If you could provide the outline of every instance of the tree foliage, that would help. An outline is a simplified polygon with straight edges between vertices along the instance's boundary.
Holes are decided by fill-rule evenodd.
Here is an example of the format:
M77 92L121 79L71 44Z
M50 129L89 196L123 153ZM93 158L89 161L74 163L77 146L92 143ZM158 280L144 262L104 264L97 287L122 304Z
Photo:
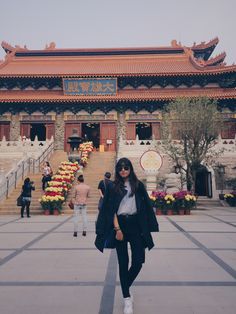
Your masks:
M162 136L163 140L163 145L166 152L172 159L176 167L185 171L187 184L189 189L194 187L195 178L196 172L204 162L210 163L212 159L216 157L217 153L212 149L215 145L222 123L221 115L217 109L217 102L210 99L201 97L201 98L190 99L182 98L168 104L165 108L163 115L163 132ZM179 142L175 143L173 136L174 128Z

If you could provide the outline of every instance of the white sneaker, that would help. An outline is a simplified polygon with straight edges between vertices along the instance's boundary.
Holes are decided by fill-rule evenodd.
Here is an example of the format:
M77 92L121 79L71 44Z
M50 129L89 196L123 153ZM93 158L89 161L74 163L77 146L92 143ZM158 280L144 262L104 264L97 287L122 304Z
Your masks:
M124 298L124 314L133 314L133 303L131 297L126 297L128 298Z

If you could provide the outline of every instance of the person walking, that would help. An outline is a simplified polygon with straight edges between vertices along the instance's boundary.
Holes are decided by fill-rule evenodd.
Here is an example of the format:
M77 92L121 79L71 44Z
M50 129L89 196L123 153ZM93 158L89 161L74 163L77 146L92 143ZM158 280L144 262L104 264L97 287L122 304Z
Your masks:
M74 205L74 215L73 219L74 223L74 232L73 236L77 238L78 230L79 214L83 215L82 216L83 226L83 231L82 235L86 237L87 225L87 208L86 203L87 205L87 199L89 196L90 191L90 187L86 184L84 183L84 179L83 175L79 175L78 178L78 183L75 188L73 196L72 201Z
M45 162L43 168L43 172L42 176L43 174L42 181L42 189L44 192L45 188L46 186L47 188L47 184L50 180L51 181L53 173L52 169L49 162Z
M21 214L21 218L25 217L24 216L24 211L26 207L26 209L27 217L30 218L30 207L32 192L32 190L35 190L34 183L33 181L30 181L30 178L26 178L22 187L22 194L21 192L22 198Z
M130 288L140 271L145 260L145 248L152 249L154 245L151 232L159 232L159 227L149 197L143 183L138 180L130 160L126 158L121 158L117 163L115 169L115 180L113 184L108 186L103 200L103 204L98 216L96 224L96 233L95 246L102 252L107 243L107 239L114 230L115 234L114 246L116 249L119 267L119 274L122 292L124 300L124 314L133 314L133 297L130 292ZM128 243L130 244L131 252L131 265L129 268L129 262Z
M104 175L104 179L100 181L98 185L98 189L100 194L100 197L98 205L98 210L100 210L102 206L103 200L107 186L111 183L110 177L111 179L111 174L110 172L106 172Z

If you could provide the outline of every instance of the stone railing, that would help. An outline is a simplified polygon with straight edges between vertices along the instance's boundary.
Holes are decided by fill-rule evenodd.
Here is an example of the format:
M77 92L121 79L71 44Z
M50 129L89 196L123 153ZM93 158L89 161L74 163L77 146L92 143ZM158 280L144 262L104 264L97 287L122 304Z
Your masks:
M31 141L25 142L21 140L17 141L0 141L0 160L2 160L1 164L0 173L0 201L8 197L11 191L16 188L18 182L22 180L30 173L38 173L40 170L40 166L44 161L49 159L54 150L54 143L53 138L51 140L43 141ZM4 160L9 163L10 161L10 170L4 169Z
M10 171L5 174L3 169L0 170L0 201L3 200L8 197L11 191L16 188L17 184L20 180L23 180L26 175L30 172L30 157L29 159L28 157L23 159L16 163Z
M118 148L119 146L118 154L117 158L126 157L132 157L141 156L143 152L147 151L148 150L156 150L159 144L161 147L161 142L162 141L153 139L154 140L139 140L138 135L135 140L120 140L119 143Z
M20 156L25 157L25 156L34 158L38 158L41 154L42 150L44 150L54 141L53 137L49 140L43 141L39 141L36 136L34 142L29 139L23 139L20 137L18 141L6 141L5 137L4 136L1 142L0 140L0 157L5 156L9 156L6 158L22 157Z

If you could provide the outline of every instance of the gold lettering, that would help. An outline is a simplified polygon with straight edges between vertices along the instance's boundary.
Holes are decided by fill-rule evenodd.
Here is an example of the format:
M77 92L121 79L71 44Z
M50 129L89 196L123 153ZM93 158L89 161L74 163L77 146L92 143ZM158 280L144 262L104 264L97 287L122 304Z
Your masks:
M82 90L82 92L89 92L90 82L80 82L79 84Z
M115 91L114 86L112 83L106 82L107 83L103 84L104 89L102 90L104 91L107 92L105 91L110 92L114 92Z
M103 90L103 86L101 82L92 82L92 91L96 93L97 92L102 92Z
M78 82L76 81L69 81L68 84L68 92L78 92L79 86L78 87Z

